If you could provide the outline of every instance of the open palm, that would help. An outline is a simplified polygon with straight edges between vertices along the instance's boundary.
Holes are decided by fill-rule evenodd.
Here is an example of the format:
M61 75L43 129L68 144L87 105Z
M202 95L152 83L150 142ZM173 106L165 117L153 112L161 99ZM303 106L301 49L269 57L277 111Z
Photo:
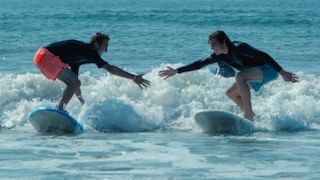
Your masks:
M165 70L159 71L159 75L160 77L164 77L164 79L166 79L173 76L177 73L177 70L172 68L168 66L166 67L169 69Z

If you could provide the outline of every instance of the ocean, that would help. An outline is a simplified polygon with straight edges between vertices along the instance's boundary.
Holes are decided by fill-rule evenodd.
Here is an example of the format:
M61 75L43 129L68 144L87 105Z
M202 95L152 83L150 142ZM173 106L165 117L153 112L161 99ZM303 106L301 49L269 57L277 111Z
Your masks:
M320 70L319 52L320 42L320 0L298 0L294 1L276 0L263 1L251 0L160 0L156 1L146 0L70 0L66 1L34 0L0 0L0 117L0 179L317 179L320 175ZM232 40L242 41L268 53L286 70L296 73L299 77L299 82L294 84L283 81L281 77L265 86L257 93L252 93L253 109L259 118L255 121L256 132L240 135L204 134L194 121L194 115L201 110L215 110L228 111L241 116L239 108L227 98L224 91L234 83L234 78L225 78L215 75L216 65L211 65L200 70L181 74L165 80L158 76L158 72L169 66L178 67L208 56L213 52L207 42L208 35L216 30L224 30ZM109 51L102 56L108 62L133 73L145 73L144 77L152 82L149 88L142 90L131 81L110 74L94 65L81 66L79 77L82 83L82 92L86 103L83 107L74 97L68 105L67 110L84 125L85 130L82 134L72 135L38 134L28 121L29 113L36 107L56 104L64 86L60 81L48 81L33 64L33 56L37 49L55 41L70 39L88 41L93 33L98 31L110 34Z

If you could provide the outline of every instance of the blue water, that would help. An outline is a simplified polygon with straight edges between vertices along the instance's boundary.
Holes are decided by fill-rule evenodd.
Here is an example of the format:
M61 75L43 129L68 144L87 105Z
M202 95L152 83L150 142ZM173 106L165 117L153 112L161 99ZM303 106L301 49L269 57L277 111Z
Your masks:
M251 0L222 1L204 0L135 0L71 0L67 1L1 0L0 13L0 136L0 178L51 179L63 178L68 179L267 179L275 178L298 179L315 179L319 177L320 148L320 72L319 50L320 44L320 0L297 0L293 2L282 0L259 1ZM281 78L263 87L260 92L252 94L253 108L259 118L255 124L257 131L251 134L235 136L231 135L210 135L202 133L193 118L196 112L207 109L213 109L227 111L240 115L240 111L225 95L225 91L235 80L214 76L215 64L194 72L179 75L165 81L158 77L158 71L170 66L178 67L209 55L211 51L207 43L208 34L220 28L227 32L232 40L244 41L267 52L278 61L284 69L297 73L301 82L294 84L284 82ZM152 82L152 86L142 92L133 82L108 74L92 65L81 66L80 75L83 94L87 104L83 106L73 98L67 108L71 114L84 124L85 132L79 135L63 136L38 134L28 121L28 115L34 108L44 105L55 105L64 87L63 83L46 80L33 65L32 59L37 48L58 40L73 39L88 41L92 33L98 31L107 32L111 38L109 52L103 56L108 62L135 73L146 73L145 77Z

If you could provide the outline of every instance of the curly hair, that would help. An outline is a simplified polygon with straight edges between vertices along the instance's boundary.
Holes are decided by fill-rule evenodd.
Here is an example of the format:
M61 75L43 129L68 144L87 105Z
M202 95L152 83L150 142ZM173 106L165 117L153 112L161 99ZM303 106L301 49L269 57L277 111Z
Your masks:
M98 32L97 32L93 34L91 38L90 43L91 45L95 45L93 44L97 42L100 46L102 44L104 40L105 40L109 41L110 39L109 35L104 33Z

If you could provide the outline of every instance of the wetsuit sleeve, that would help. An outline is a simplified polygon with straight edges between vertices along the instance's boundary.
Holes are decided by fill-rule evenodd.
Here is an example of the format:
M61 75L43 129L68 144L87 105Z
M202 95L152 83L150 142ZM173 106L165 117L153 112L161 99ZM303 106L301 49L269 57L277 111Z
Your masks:
M239 46L239 50L244 53L252 56L258 61L263 61L263 63L270 65L272 67L278 72L281 70L282 70L282 68L271 56L264 52L250 46L250 45L244 43Z
M209 57L203 60L199 60L188 65L178 68L177 71L179 73L181 73L195 70L200 69L203 67L216 62L218 61L212 56Z
M282 70L282 68L271 56L266 53L260 51L260 54L259 52L257 58L262 60L267 64L271 66L278 72L281 70Z

